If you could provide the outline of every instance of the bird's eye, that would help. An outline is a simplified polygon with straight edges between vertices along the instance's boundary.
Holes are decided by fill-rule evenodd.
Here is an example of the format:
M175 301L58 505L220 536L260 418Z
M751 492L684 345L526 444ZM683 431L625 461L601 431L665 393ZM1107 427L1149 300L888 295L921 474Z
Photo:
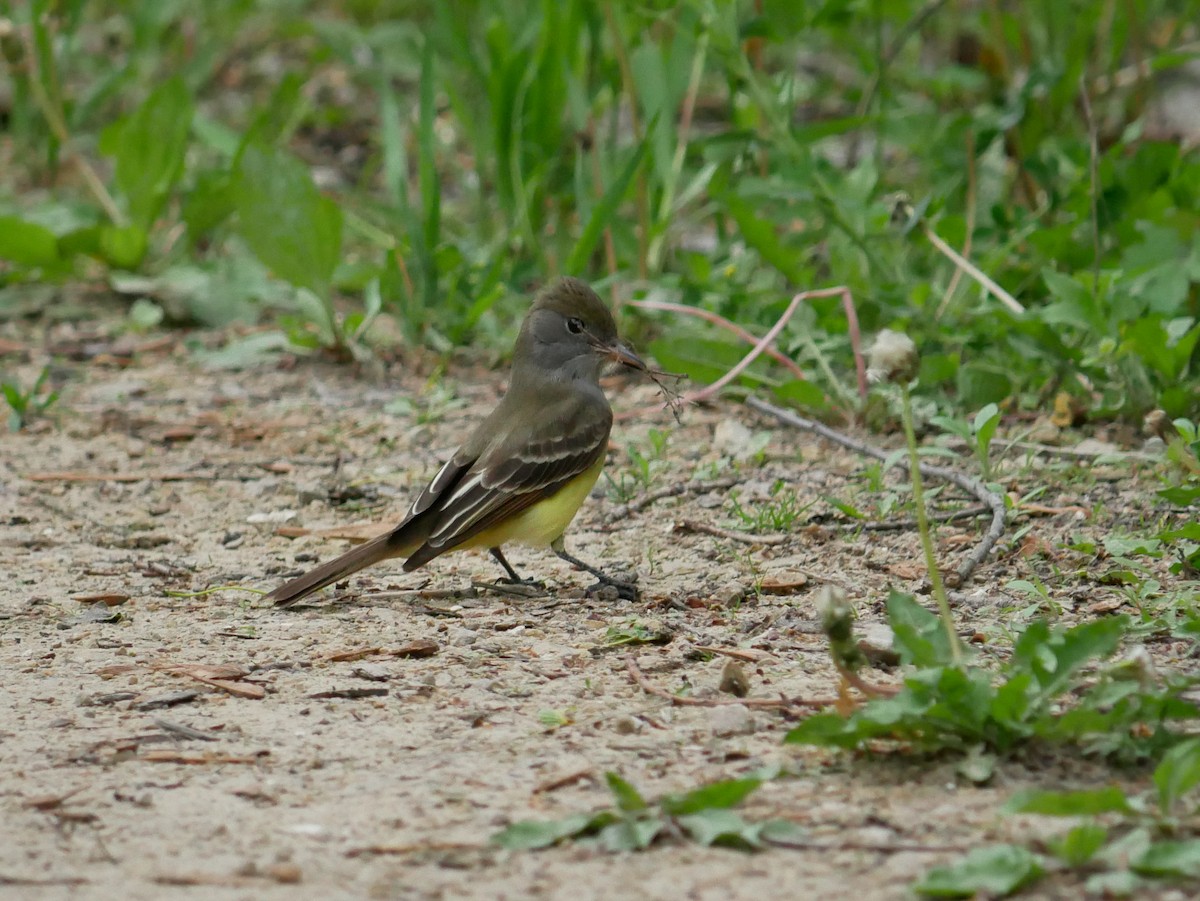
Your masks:
M582 320L576 317L567 318L566 324L567 330L573 334L581 334L584 330L584 324Z

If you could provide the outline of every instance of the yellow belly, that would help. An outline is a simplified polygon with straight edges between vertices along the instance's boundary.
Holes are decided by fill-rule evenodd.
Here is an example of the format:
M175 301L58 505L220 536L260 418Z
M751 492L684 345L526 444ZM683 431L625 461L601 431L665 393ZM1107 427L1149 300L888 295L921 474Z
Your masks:
M458 547L499 547L511 542L541 547L548 546L562 535L593 488L604 465L605 459L602 454L595 464L566 485L555 494L531 506L512 518L480 533Z

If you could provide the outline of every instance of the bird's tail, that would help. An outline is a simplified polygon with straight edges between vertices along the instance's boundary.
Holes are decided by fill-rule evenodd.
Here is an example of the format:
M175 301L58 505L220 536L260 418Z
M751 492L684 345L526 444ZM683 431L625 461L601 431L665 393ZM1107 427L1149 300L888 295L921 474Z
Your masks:
M398 547L397 534L394 529L352 549L338 557L317 567L277 588L268 595L267 599L274 602L275 606L282 607L293 605L312 593L343 579L360 570L386 559L399 556L407 556L405 547Z

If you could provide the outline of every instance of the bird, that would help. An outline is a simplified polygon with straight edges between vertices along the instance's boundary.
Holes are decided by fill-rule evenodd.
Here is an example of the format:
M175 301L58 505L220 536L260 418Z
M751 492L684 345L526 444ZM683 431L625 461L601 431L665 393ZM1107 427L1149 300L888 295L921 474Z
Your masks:
M632 600L639 596L635 585L611 577L566 551L563 535L602 472L614 416L599 379L611 362L645 372L646 364L620 340L613 315L585 281L565 276L548 284L536 296L521 325L514 349L509 385L499 404L473 431L414 500L403 519L389 531L273 589L267 599L284 608L356 572L387 559L404 558L403 569L411 572L446 552L485 547L506 572L506 582L527 584L503 555L502 546L513 543L551 548L557 556L600 580L590 590L612 585L620 598Z

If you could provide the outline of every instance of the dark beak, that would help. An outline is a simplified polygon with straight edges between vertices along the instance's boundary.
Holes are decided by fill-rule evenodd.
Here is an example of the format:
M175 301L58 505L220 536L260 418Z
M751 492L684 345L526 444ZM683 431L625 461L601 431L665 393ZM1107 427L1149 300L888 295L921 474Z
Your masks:
M594 346L597 352L609 360L644 372L648 368L641 359L619 341L615 341L609 344L597 342Z

